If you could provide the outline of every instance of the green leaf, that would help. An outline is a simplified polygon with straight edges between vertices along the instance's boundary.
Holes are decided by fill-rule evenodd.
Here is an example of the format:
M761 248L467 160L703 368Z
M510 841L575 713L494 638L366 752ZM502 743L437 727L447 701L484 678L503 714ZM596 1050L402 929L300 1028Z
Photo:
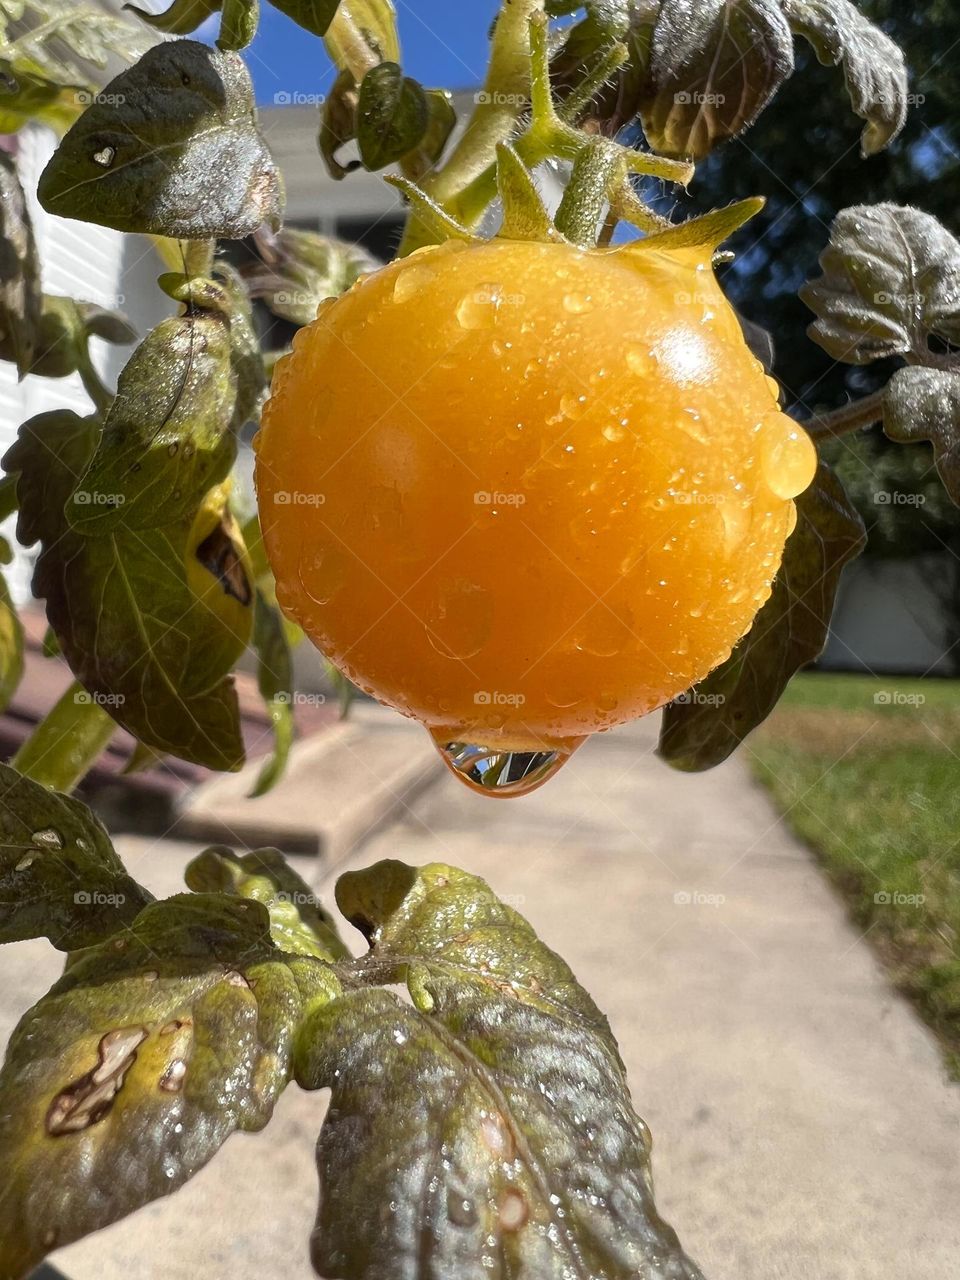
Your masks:
M250 77L239 54L218 52L196 42L182 40L156 45L136 65L120 74L68 132L42 174L37 192L46 211L119 229L186 239L244 238L264 222L278 223L282 204L280 177L257 127Z
M85 371L90 368L89 341L93 336L120 346L135 342L137 335L123 313L104 310L95 304L78 302L72 298L46 294L42 297L42 310L34 353L29 372L39 376L55 378L65 377L79 370Z
M809 41L822 65L842 65L847 91L855 113L867 122L862 135L862 154L867 157L880 151L900 133L907 118L908 82L905 60L899 47L848 0L782 0L784 13L792 31Z
M800 297L818 317L808 330L809 335L835 359L859 365L883 358L911 353L922 361L930 356L930 334L949 341L960 341L960 243L931 215L917 209L885 203L873 206L855 206L839 212L831 228L829 243L820 256L822 275L801 288Z
M7 707L20 682L23 671L23 630L5 578L0 573L0 712Z
M20 512L17 535L23 545L42 544L34 579L34 594L46 600L48 618L74 675L123 727L151 748L217 769L237 769L244 759L235 689L227 676L248 643L253 597L245 554L222 488L211 490L195 518L142 532L125 528L105 535L84 535L71 527L64 511L93 453L98 422L61 410L29 420L4 459L5 470L19 473Z
M631 1107L619 1055L608 1024L563 961L539 942L529 924L474 876L437 864L417 870L392 861L340 878L337 903L371 941L370 955L357 963L358 973L385 983L407 976L416 1009L384 991L353 990L310 1015L299 1031L295 1056L297 1079L307 1088L332 1087L331 1103L318 1146L322 1204L313 1242L313 1263L321 1275L353 1280L422 1275L425 1248L434 1274L466 1280L520 1275L557 1280L574 1275L599 1280L693 1280L700 1275L656 1213L651 1192L648 1133ZM386 1098L391 1109L389 1126L381 1120Z
M256 594L254 614L253 645L258 657L257 674L259 690L267 706L274 728L275 744L273 753L264 762L251 793L253 797L264 794L274 786L285 770L294 738L294 724L292 706L293 671L291 651L282 616L274 603L258 587Z
M6 1280L31 1270L45 1255L177 1189L209 1161L231 1132L261 1130L289 1078L291 1037L306 998L315 1002L336 991L336 982L325 966L299 959L289 964L270 942L268 913L259 904L225 897L187 895L148 906L125 934L80 955L50 992L21 1021L10 1042L0 1080L0 1161L5 1177L0 1202L0 1273Z
M693 6L689 0L663 0L653 30L649 73L652 87L643 110L644 130L653 149L665 155L703 158L719 143L748 129L793 70L792 36L777 0L706 0Z
M355 78L349 70L341 70L322 106L318 146L329 175L339 181L361 166L359 160L352 160L342 166L337 159L337 152L356 137L356 113L359 94Z
M886 390L883 409L883 425L886 436L899 443L931 441L938 474L952 501L960 506L960 370L955 372L913 367L902 369L895 373Z
M244 275L252 296L263 299L274 314L297 325L306 325L315 320L320 302L343 293L363 274L375 270L379 263L360 246L296 228L285 228L273 239L258 242L264 261L244 270Z
M125 18L106 11L101 4L82 0L29 0L31 22L27 29L21 31L7 50L13 52L16 61L24 61L59 85L96 90L90 75L90 64L102 68L115 56L131 62L147 50L150 42L142 28Z
M394 163L418 146L424 137L429 121L429 107L423 89L415 80L405 76L396 62L384 62L367 72L360 85L357 113L357 140L362 162L368 170L375 171Z
M116 397L109 410L95 453L72 495L69 518L75 530L92 534L151 529L193 516L208 490L227 476L235 456L235 441L229 430L236 400L236 385L231 373L230 320L221 312L196 309L183 316L163 320L138 347L120 375Z
M226 262L215 264L213 275L226 293L228 314L230 323L230 364L236 387L236 397L231 429L238 432L252 420L259 420L260 410L269 384L260 343L255 327L250 293L240 272Z
M29 371L39 334L42 301L39 264L33 230L14 160L5 152L0 152L0 359L14 361L21 377Z
M89 946L125 931L152 897L128 875L101 823L84 804L19 775L13 768L0 763L0 943L46 936L62 952Z
M339 70L348 70L356 82L360 83L371 64L371 60L378 62L400 62L400 49L395 10L392 0L340 0L335 20L331 23L324 36L327 52Z
M424 132L415 149L404 157L404 172L412 181L418 181L436 166L444 151L456 124L457 116L452 97L447 91L438 89L422 90L427 105L427 120Z
M813 484L796 501L798 524L786 543L783 562L771 595L730 657L695 687L664 709L658 754L676 768L693 772L711 768L725 760L752 730L770 714L795 671L817 658L825 645L842 567L861 552L866 541L862 520L833 473L822 461Z
M331 962L348 957L348 952L338 936L334 922L310 887L290 866L278 850L266 847L241 856L224 847L216 847L204 851L189 864L185 873L186 883L193 891L236 895L262 903L269 911L271 936L276 946L287 953L310 956Z
M17 771L34 781L62 792L70 792L95 763L115 732L116 722L100 702L75 682L68 687L19 748L11 762Z
M79 85L64 85L62 78L53 78L43 73L42 66L21 57L0 59L0 133L14 133L32 120L60 131L69 127L83 108L80 95L84 92Z
M302 27L318 36L325 36L338 8L339 0L271 0L275 7L285 13ZM343 0L349 9L357 7L350 0Z
M566 30L561 43L550 58L551 83L564 107L566 117L582 124L589 121L599 126L606 135L614 137L622 127L636 118L649 90L650 45L657 13L657 5L639 4L631 0L593 0L585 6L585 16ZM611 74L601 75L605 61L618 43L626 50L626 60ZM599 74L601 81L590 90L591 81Z

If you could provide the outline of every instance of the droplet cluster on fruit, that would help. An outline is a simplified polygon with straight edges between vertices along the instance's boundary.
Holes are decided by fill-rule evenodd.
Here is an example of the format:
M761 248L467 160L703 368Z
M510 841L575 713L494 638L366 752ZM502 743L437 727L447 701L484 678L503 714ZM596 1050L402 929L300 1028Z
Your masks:
M276 575L279 603L334 663L361 688L425 724L451 758L483 748L478 783L489 760L517 791L547 775L585 736L644 714L681 694L727 657L769 594L795 514L793 500L814 476L815 450L802 428L778 409L776 387L747 348L735 314L714 280L708 248L659 249L654 239L611 250L584 250L569 244L500 240L432 246L364 278L296 335L293 353L279 362L257 445L257 481L266 547ZM501 768L510 753L531 753L511 776Z

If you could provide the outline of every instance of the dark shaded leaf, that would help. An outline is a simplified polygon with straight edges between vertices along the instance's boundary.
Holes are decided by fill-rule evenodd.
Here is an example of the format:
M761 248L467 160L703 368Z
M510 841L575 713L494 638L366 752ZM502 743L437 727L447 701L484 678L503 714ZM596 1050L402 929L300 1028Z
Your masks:
M868 156L880 151L902 130L907 114L908 86L907 71L903 53L897 45L847 0L782 0L784 13L792 31L809 41L822 65L842 65L847 91L855 113L867 122L862 135L862 155Z
M854 364L865 364L874 360L911 352L922 359L929 354L929 334L951 341L960 341L960 243L933 216L914 208L881 204L873 206L855 206L839 212L831 228L829 242L819 258L823 275L803 286L799 295L818 317L808 330L811 337L835 359Z
M357 113L356 135L362 162L368 170L375 171L394 163L418 146L424 137L429 121L429 107L423 89L415 80L404 76L400 66L393 62L384 62L367 72L360 85Z
M319 36L325 36L338 8L339 0L272 0L274 6L289 16L303 28ZM345 0L350 9L357 7L349 1Z
M75 489L69 514L72 526L83 533L106 534L113 531L150 529L180 521L196 511L208 490L227 476L235 455L235 441L229 430L236 400L236 384L231 372L231 323L223 312L199 309L163 321L143 341L120 374L116 397L107 415L94 456Z
M437 89L423 90L427 106L427 122L425 130L415 150L404 158L404 172L413 181L418 181L435 166L442 156L457 121L457 117L452 98L448 91Z
M344 958L349 954L338 936L333 920L310 887L290 866L278 850L266 847L241 856L223 846L205 850L189 864L185 873L186 883L193 891L236 895L262 903L269 911L271 936L276 946L287 953L311 956L332 962Z
M580 94L587 79L600 69L605 58L616 44L622 44L627 52L626 60L606 82L602 84L573 116L580 124L589 123L609 136L615 136L622 127L636 118L647 95L649 84L650 45L659 6L658 0L593 0L585 6L585 16L566 31L562 42L551 58L551 81L560 99L571 108L570 98ZM580 7L572 4L571 11Z
M62 952L86 947L124 931L151 899L151 895L128 875L101 823L84 804L28 779L6 765L0 763L0 943L44 936Z
M650 60L651 92L643 110L644 130L653 149L667 155L703 158L720 142L746 131L793 70L792 37L777 0L663 0L653 32Z
M245 269L244 274L252 296L261 298L275 315L299 325L309 324L316 318L318 306L325 299L338 296L347 290L361 274L375 270L379 264L362 246L354 245L310 231L286 227L277 237L259 244L264 262Z
M351 1280L422 1276L424 1247L435 1274L473 1280L529 1275L540 1280L573 1276L604 1280L691 1280L700 1276L654 1208L650 1179L648 1133L630 1105L617 1048L605 1019L562 961L539 941L528 924L475 877L440 864L416 869L390 862L340 878L338 905L371 941L370 955L358 968L384 982L407 976L416 1009L384 991L352 991L309 1017L298 1034L295 1072L305 1087L333 1087L331 1106L320 1137L321 1209L313 1241L314 1264L322 1276ZM390 1124L381 1121L385 1098L390 1098Z
M214 237L243 238L265 221L278 222L282 204L279 174L257 128L250 76L238 54L218 52L196 42L181 40L161 44L148 51L137 65L117 76L70 130L42 174L38 188L39 201L49 212L119 229L189 239Z
M250 421L259 419L260 409L268 387L268 381L259 339L255 330L250 293L239 271L227 263L217 263L214 269L214 277L226 291L230 324L230 363L236 386L236 397L231 427L237 433Z
M39 334L42 300L39 263L32 226L14 160L6 152L0 151L0 359L14 361L21 377L29 371Z
M78 302L72 298L46 294L42 300L42 311L33 360L29 372L42 377L60 378L90 367L89 342L92 336L118 345L126 345L135 341L137 335L123 313L105 310L94 304Z
M361 166L361 162L355 158L343 166L337 158L337 152L356 137L356 116L359 94L354 76L349 70L341 70L322 106L318 146L329 175L339 181Z
M770 714L795 671L819 657L827 638L842 567L861 552L866 541L862 520L833 473L821 462L812 486L796 499L798 524L786 543L783 562L771 595L730 657L696 686L664 709L658 753L678 770L699 771L713 767L729 757L747 735Z
M244 552L222 488L211 490L195 518L142 532L124 528L102 536L81 534L70 526L64 511L93 453L98 423L64 411L41 415L25 424L3 461L6 471L17 472L21 507L17 535L23 545L42 544L33 582L36 596L46 599L48 618L75 677L130 733L155 750L219 769L239 769L244 757L235 690L228 674L247 645L251 622L252 589Z
M257 903L213 895L184 896L148 906L125 934L79 956L52 990L22 1019L11 1040L0 1079L0 1162L5 1174L0 1199L0 1275L6 1280L25 1274L48 1253L175 1190L206 1164L232 1132L262 1129L289 1077L291 1038L306 999L317 1002L338 989L326 966L300 959L289 963L271 944L267 911Z
M884 432L893 440L903 444L924 441L932 442L937 471L953 503L960 505L960 370L955 372L913 367L902 369L895 373L886 390L883 413Z

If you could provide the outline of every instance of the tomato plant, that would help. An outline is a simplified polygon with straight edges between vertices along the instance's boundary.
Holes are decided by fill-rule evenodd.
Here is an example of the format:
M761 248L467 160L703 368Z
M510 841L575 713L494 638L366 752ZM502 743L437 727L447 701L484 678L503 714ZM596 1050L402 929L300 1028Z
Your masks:
M897 137L907 110L906 70L898 48L848 1L504 0L492 31L487 81L459 131L450 95L405 76L390 0L274 0L275 6L324 40L338 77L320 112L319 153L333 175L387 169L409 212L397 260L379 269L357 248L282 225L282 181L259 127L242 51L257 31L258 0L181 0L139 22L56 0L0 5L0 128L45 124L63 135L36 192L47 212L153 237L167 268L157 282L178 311L143 337L112 391L96 374L90 340L129 341L125 318L42 290L37 245L15 161L0 150L0 354L24 375L81 377L91 412L56 409L29 419L3 460L2 514L17 514L17 540L37 549L33 588L76 683L0 774L0 943L45 936L68 957L63 977L18 1025L0 1073L0 1280L17 1280L52 1251L183 1185L234 1131L263 1128L287 1083L333 1091L318 1151L323 1198L312 1250L318 1274L347 1280L454 1275L696 1280L700 1274L652 1203L649 1133L633 1109L611 1028L569 969L483 881L449 866L388 863L340 877L336 903L370 948L352 960L335 924L276 850L207 849L188 869L186 893L158 902L128 874L97 818L71 794L119 723L137 740L134 764L168 755L224 771L245 758L232 670L252 646L277 741L254 786L263 793L281 776L291 745L291 647L302 629L346 677L427 726L452 770L480 790L515 796L548 779L587 735L664 706L660 756L690 771L721 762L772 709L790 676L823 649L841 568L863 545L863 525L816 446L877 421L895 442L929 441L944 485L960 501L960 244L928 213L889 205L847 208L832 225L819 277L804 288L815 339L838 361L897 363L883 390L802 422L786 411L761 338L730 307L714 274L724 240L759 209L757 199L675 223L645 200L656 183L681 193L699 161L748 128L792 72L794 36L842 72L869 156ZM0 595L0 696L9 701L22 673L22 628L6 589ZM259 515L239 509L232 480L240 430L258 422ZM251 299L299 327L290 351L261 351ZM562 165L565 194L548 211L534 179L544 162ZM238 273L220 252L222 242L250 238L258 263ZM89 69L120 53L131 63L104 88ZM188 37L219 13L217 48Z

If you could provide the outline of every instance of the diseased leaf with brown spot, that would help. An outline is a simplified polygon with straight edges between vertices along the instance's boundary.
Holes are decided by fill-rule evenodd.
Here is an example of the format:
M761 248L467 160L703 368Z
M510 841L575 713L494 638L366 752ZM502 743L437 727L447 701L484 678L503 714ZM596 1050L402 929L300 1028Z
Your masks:
M153 749L217 769L239 769L244 757L235 690L229 675L249 639L252 614L246 558L235 523L227 512L223 487L209 491L197 516L152 529L84 535L70 525L65 511L94 451L98 423L63 410L30 419L2 462L6 470L17 474L20 503L18 538L24 546L42 544L33 581L35 595L46 600L47 616L73 674L131 734ZM217 576L196 554L212 535L232 543L233 559L218 558L224 576Z
M333 919L320 903L315 893L275 848L263 848L241 856L221 845L204 851L188 865L185 874L186 884L194 891L233 894L262 903L269 910L271 935L275 944L287 953L312 956L329 961L341 960L349 954L338 936Z
M0 150L0 359L14 361L21 377L29 371L38 338L42 301L39 264L32 225L13 158Z
M407 978L416 1009L384 991L353 990L310 1015L297 1034L296 1078L308 1088L332 1087L331 1103L318 1146L322 1203L313 1241L313 1263L321 1276L339 1280L412 1279L423 1275L425 1246L433 1273L463 1280L504 1280L526 1274L539 1280L699 1280L700 1274L656 1212L651 1191L648 1134L631 1107L618 1051L606 1020L563 962L539 941L528 924L475 877L439 864L416 869L391 861L341 878L336 894L341 909L370 939L370 955L356 963L357 975L383 983Z
M80 954L54 988L22 1019L9 1044L0 1080L0 1278L18 1280L49 1253L180 1187L210 1159L232 1132L261 1130L289 1078L292 1037L306 1000L318 1002L339 990L330 970L315 961L286 957L272 946L266 909L256 903L216 895L182 896L148 906L125 934Z
M85 805L20 775L8 766L0 763L0 943L45 936L57 949L68 951L87 946L124 931L152 897L128 875L101 823Z
M662 0L653 33L649 69L651 87L643 109L643 128L653 149L663 154L698 159L707 155L717 144L746 130L770 101L780 86L793 72L793 39L777 0Z
M257 127L251 81L242 59L236 53L221 53L193 41L179 40L154 46L137 64L114 79L65 136L40 178L37 195L47 212L130 231L188 239L243 238L264 222L278 223L282 205L279 174Z
M862 520L833 473L822 461L812 486L796 500L798 522L786 545L783 561L771 595L730 657L694 688L665 707L658 750L661 757L678 769L693 771L708 770L728 758L750 732L770 714L793 674L820 655L826 641L842 567L861 552L866 541Z
M883 423L885 434L898 443L931 442L938 474L953 502L960 506L960 372L913 367L902 369L895 373L886 390L883 409Z

